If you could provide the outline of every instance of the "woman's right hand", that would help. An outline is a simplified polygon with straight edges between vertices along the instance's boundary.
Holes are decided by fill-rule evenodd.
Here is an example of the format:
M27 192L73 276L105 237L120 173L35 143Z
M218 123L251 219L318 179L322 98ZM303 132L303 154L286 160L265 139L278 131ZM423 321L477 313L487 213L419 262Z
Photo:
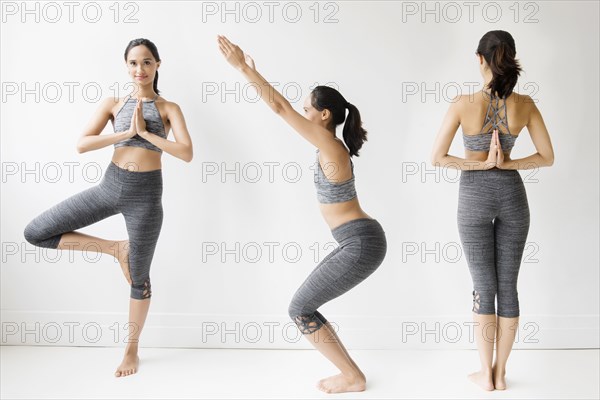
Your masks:
M488 156L486 162L486 169L490 169L495 167L497 163L498 157L497 133L495 129L492 134L492 136L489 148Z
M135 111L132 115L132 116L129 129L125 132L126 134L125 139L128 139L134 137L137 133L136 115Z

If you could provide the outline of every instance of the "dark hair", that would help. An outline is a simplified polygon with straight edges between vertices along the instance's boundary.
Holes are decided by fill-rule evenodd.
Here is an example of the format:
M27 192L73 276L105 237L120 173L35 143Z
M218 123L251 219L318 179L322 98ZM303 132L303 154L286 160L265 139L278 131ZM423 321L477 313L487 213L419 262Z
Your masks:
M362 127L362 123L359 111L355 106L346 101L344 97L335 89L328 86L316 86L311 93L311 103L313 107L319 111L327 109L332 113L332 123L334 127L345 122L343 130L343 138L345 143L349 150L350 156L359 156L358 152L367 138L367 131ZM347 107L348 114L347 118L345 111Z
M505 97L511 94L520 74L522 70L517 59L515 59L516 53L516 48L514 40L510 33L500 30L494 30L486 33L480 40L476 53L484 57L492 72L493 76L488 86L492 94L496 94L500 97Z
M125 50L124 55L125 61L127 61L127 57L130 50L136 46L143 45L148 48L157 62L161 61L156 45L154 43L147 39L142 38L138 38L130 41ZM153 86L154 91L158 94L160 93L157 87L158 79L158 70L157 70L154 77Z

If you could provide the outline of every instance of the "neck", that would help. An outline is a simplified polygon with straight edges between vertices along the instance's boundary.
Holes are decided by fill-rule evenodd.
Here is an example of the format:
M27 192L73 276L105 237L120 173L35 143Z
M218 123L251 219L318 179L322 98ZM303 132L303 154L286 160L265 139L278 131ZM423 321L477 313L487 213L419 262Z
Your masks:
M488 90L487 88L493 77L492 73L488 71L486 71L483 75L484 80L483 85L483 90Z
M332 138L336 139L336 132L335 128L333 128L327 125L322 125L327 131L331 133Z
M156 94L152 86L147 86L143 87L137 86L137 91L134 97L139 98L146 98L153 99L156 95Z

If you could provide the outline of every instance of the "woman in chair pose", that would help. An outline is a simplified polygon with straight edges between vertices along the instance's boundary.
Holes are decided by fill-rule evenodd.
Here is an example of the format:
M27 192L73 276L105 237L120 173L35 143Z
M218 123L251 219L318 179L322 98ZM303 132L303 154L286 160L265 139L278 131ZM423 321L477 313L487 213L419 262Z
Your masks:
M322 86L316 87L304 102L304 116L294 110L289 102L266 81L256 70L253 60L223 36L218 36L218 44L225 59L248 80L262 88L258 92L271 109L282 118L305 139L316 147L315 182L321 212L339 246L324 258L297 290L288 309L289 315L310 343L334 364L342 373L317 382L317 388L328 393L363 391L366 387L366 377L349 355L329 322L317 309L325 303L345 293L363 281L379 267L385 256L387 248L385 233L378 221L373 219L362 210L355 192L352 156L358 156L358 152L366 138L367 132L363 129L358 109L333 88ZM336 127L344 122L343 141L336 137Z

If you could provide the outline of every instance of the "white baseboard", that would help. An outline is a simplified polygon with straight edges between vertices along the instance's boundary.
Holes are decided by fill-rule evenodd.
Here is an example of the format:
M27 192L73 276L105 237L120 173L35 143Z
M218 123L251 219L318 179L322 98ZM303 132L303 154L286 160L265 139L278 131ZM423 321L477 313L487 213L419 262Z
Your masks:
M203 348L294 349L311 349L310 343L304 340L291 320L280 315L274 316L175 314L150 313L139 344L144 347ZM348 349L475 349L471 314L451 316L403 317L329 316L330 320ZM85 346L123 346L127 340L127 315L123 313L46 312L2 310L0 320L2 329L0 345ZM521 316L514 349L555 349L600 348L599 315L573 315L569 316L535 315L531 316Z

